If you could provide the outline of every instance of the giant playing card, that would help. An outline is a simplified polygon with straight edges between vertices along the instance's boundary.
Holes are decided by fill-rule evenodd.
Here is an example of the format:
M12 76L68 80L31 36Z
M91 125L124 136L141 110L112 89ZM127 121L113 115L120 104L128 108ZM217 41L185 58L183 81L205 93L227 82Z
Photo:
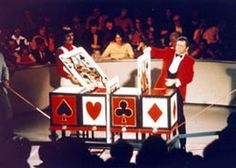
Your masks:
M138 73L137 80L138 87L142 92L148 89L151 89L151 61L150 54L144 54L139 57L138 56L137 63L137 69Z
M101 87L105 87L108 80L108 78L104 73L102 70L91 57L82 47L78 47L69 52L63 54L59 56L60 59L69 72L78 80L83 87L87 88L88 91L95 89L93 88Z

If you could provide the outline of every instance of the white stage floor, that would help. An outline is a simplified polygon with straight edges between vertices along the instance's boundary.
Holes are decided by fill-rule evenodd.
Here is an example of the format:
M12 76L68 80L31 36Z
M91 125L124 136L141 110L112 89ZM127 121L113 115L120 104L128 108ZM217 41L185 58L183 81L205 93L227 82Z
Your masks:
M184 109L185 109L186 122L187 126L187 134L195 133L199 133L211 131L219 131L223 129L227 124L227 118L230 112L235 109L224 107L213 107L209 108L200 115L195 118L194 116L207 107L202 105L185 105ZM20 115L15 118L15 130L16 134L26 137L33 141L49 141L48 134L49 136L49 127L50 123L48 119L36 112L34 113L28 113ZM186 150L195 154L202 155L203 150L207 145L219 136L204 136L202 137L195 137L187 138L187 143ZM37 152L39 147L37 146L33 146L30 159L29 157L29 162L31 166L36 165L40 163ZM109 157L109 152L108 150L103 153L101 157L105 160ZM131 161L135 161L135 154L138 152L134 152L134 156Z

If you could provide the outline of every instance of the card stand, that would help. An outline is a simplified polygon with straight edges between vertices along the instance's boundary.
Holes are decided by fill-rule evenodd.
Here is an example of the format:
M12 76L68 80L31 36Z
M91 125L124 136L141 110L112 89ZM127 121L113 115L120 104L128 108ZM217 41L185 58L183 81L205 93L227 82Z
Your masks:
M162 135L164 139L168 140L173 137L173 133L175 132L177 133L176 128L177 130L178 125L177 124L177 109L177 94L175 90L173 89L150 89L152 90L148 90L141 95L141 112L142 110L141 119L141 127L140 132L145 135L143 135L142 138L147 138L145 137L151 134L158 134Z
M51 116L52 116L51 122L51 126L50 128L54 137L56 131L61 131L61 137L70 136L74 136L88 140L99 140L104 141L106 138L106 111L107 105L106 96L107 96L105 88L99 88L91 92L82 92L76 91L70 87L61 87L50 93Z
M127 139L138 140L138 136L139 122L140 118L139 120L140 109L138 108L140 104L140 100L141 90L137 88L127 87L122 87L117 90L111 94L111 101L110 99L111 104L110 111L111 125L112 141L114 141L118 138L123 139Z
M77 127L79 123L78 120L78 113L80 109L79 105L80 99L79 95L85 92L85 88L83 87L60 87L55 90L49 94L50 98L51 118L50 125L51 135L50 135L52 140L54 140L58 137L56 131L61 131L61 136L64 137Z
M80 105L81 109L78 115L80 116L79 121L80 124L78 128L81 131L85 132L85 136L83 138L87 140L96 141L105 141L106 137L106 122L107 100L106 102L107 96L106 89L104 88L98 88L94 90L94 91L86 93L80 95L81 99Z

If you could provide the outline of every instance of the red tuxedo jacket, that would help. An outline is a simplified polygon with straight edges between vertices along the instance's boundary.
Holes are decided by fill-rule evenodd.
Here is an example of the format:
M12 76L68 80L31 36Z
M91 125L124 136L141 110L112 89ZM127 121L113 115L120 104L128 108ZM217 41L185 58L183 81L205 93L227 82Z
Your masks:
M175 54L175 50L169 48L161 49L156 48L152 48L151 50L151 54L152 58L159 58L163 59L163 65L161 73L158 79L155 83L155 86L153 87L160 88L166 88L165 84L165 80L168 76L168 73L169 67L171 64ZM193 58L188 55L185 55L178 68L177 73L177 78L180 80L181 84L178 88L183 99L184 100L185 100L186 94L186 88L187 84L191 82L193 78L194 72L193 68L195 61Z

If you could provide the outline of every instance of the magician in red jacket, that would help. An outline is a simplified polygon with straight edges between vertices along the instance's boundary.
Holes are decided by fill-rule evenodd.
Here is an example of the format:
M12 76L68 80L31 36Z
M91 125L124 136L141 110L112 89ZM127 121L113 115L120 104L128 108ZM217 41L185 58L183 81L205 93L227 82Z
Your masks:
M181 36L177 39L175 49L167 48L162 49L151 47L153 48L147 47L144 50L144 52L151 52L151 57L154 58L159 58L163 60L163 65L160 76L159 77L156 82L154 87L159 88L172 88L176 89L177 93L178 109L178 124L180 124L185 123L185 118L183 110L183 101L185 100L186 96L186 92L187 84L188 84L192 81L194 74L194 66L195 60L191 57L189 56L188 51L189 47L189 43L187 38L183 36ZM185 134L186 132L186 128L185 124L182 125L182 126L178 128L180 134ZM186 141L186 139L181 139L180 142L181 148L185 149Z

